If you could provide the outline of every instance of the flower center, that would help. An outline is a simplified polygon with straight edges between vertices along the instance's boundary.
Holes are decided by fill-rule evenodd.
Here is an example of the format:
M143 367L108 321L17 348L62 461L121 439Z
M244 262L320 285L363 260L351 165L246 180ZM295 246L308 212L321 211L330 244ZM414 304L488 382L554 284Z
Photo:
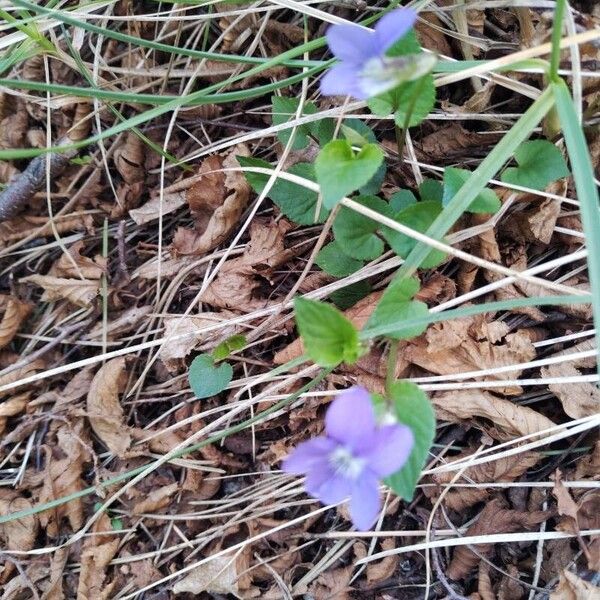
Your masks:
M349 479L355 479L359 477L363 470L366 464L366 460L354 456L348 448L340 446L331 453L329 459L331 464L337 474Z

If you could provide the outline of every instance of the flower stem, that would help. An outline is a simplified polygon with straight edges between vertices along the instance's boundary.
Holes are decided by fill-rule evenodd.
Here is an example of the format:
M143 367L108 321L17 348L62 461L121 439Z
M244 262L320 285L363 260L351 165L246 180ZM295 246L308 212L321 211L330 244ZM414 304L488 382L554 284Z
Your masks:
M560 58L560 43L562 35L563 22L566 5L566 0L557 0L554 16L554 22L551 41L552 43L551 59L550 64L550 80L556 82L560 79L558 73Z
M405 145L407 132L409 127L410 121L416 105L416 102L422 92L426 76L422 76L417 82L407 110L403 124L401 129L396 123L395 131L396 133L396 139L399 159L402 160L402 157Z
M389 399L391 395L391 388L395 378L395 373L398 356L399 346L399 340L390 340L390 345L387 358L386 370L385 387L386 395Z

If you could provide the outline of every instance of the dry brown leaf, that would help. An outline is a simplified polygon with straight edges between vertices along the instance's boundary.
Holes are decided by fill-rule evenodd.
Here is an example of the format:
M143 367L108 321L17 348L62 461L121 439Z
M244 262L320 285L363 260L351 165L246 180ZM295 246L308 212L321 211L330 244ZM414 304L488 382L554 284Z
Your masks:
M171 496L176 493L179 488L179 483L173 483L173 484L161 487L150 492L148 496L141 501L135 504L133 508L133 514L139 515L146 513L153 513L161 510L169 505L171 501Z
M395 554L384 558L380 561L376 562L369 562L367 565L367 581L371 584L375 584L383 582L391 578L394 574L399 562L399 555ZM393 550L396 546L394 538L385 538L381 543L381 551Z
M351 588L350 581L352 574L353 566L340 568L327 570L320 574L318 578L310 587L310 594L317 600L349 600Z
M38 503L45 503L80 491L87 486L82 479L84 463L88 458L88 453L82 439L83 424L79 421L73 428L61 427L57 433L57 444L51 449L46 447L46 463L43 473L43 485L38 498ZM59 535L62 518L67 517L73 531L79 530L83 522L83 502L81 498L77 498L55 508L40 513L40 523L50 536L55 537Z
M446 56L452 56L452 51L448 42L442 30L443 26L437 15L433 12L424 12L422 18L415 24L414 28L418 38L422 46L438 54Z
M132 184L143 181L146 175L144 167L145 153L146 143L135 133L129 130L124 139L123 143L119 144L113 155L113 160L117 169L126 184Z
M104 512L94 525L93 530L94 534L86 538L81 556L81 567L77 591L77 600L105 600L111 597L113 587L115 582L106 583L106 568L115 555L119 545L119 538L115 535L106 534L112 529L110 518Z
M32 283L43 288L44 290L41 300L47 302L52 302L65 299L77 306L86 308L91 306L100 289L100 283L97 279L93 281L77 279L60 278L51 276L37 275L32 275L21 279L20 281Z
M510 533L535 527L550 517L552 513L548 511L539 511L525 512L506 509L503 502L499 499L495 499L485 505L476 522L467 529L465 536L479 536L498 533ZM456 580L466 578L479 563L481 559L466 546L461 546L456 548L447 570L447 576L451 579ZM478 544L474 546L480 555L487 557L492 553L495 544Z
M9 372L4 375L0 376L0 387L12 384L21 380L45 368L45 363L43 359L38 359L28 364L27 365ZM9 391L0 392L0 398L8 394L14 394L14 390L7 390Z
M131 434L128 427L124 422L124 414L119 398L126 381L125 358L119 357L109 361L101 367L92 380L87 396L87 412L89 421L93 430L111 452L119 456L123 456L129 448L131 443Z
M227 325L211 331L204 331L205 329L225 323L235 315L227 310L219 313L213 312L205 312L198 315L188 316L166 316L163 321L165 328L164 336L167 340L161 347L158 355L169 371L173 372L178 370L183 359L202 344L214 343L218 340L225 339L239 332L240 328L235 325Z
M417 157L421 160L432 161L451 162L455 159L459 160L465 156L465 151L470 151L472 155L485 156L492 145L502 137L502 133L488 132L484 135L480 133L466 130L460 123L451 123L422 138L419 145L416 145Z
M240 167L235 157L240 154L246 156L250 153L244 145L238 145L224 158L213 156L207 158L200 167L200 173L207 173L187 191L187 201L196 220L196 231L191 231L180 227L176 232L173 244L174 249L181 254L201 255L213 249L225 240L237 224L250 199L250 187L241 170L218 171L218 169L239 169Z
M82 255L81 253L84 248L84 241L78 241L68 249L68 254L62 254L60 258L52 265L48 275L59 278L70 278L77 279L82 276L87 280L99 280L103 274L107 273L106 259L99 255L93 259Z
M549 595L549 600L600 600L600 587L597 587L565 569L561 574L557 588Z
M20 414L26 407L30 398L30 392L25 392L13 396L7 400L0 404L0 435L2 435L5 431L8 418Z
M186 197L185 192L174 192L176 193L165 194L161 200L160 196L154 197L138 208L129 210L129 215L137 225L142 225L153 221L159 219L161 215L166 215L176 211L186 205Z
M106 328L106 332L108 339L113 339L131 331L146 317L152 312L152 305L143 305L145 306L132 307L125 310L108 323ZM103 335L104 325L99 321L91 330L88 335L89 338L96 339Z
M464 471L462 475L466 481L477 483L490 483L514 481L539 461L541 457L539 453L525 452L515 456L506 457L471 467ZM493 492L489 488L482 487L478 488L461 488L451 489L444 497L444 504L455 511L460 512L486 499ZM434 474L432 479L438 484L449 484L455 476L454 472ZM453 461L468 457L473 453L469 452L452 457ZM438 493L436 489L426 488L426 494L432 496Z
M559 399L562 404L564 412L570 417L574 419L578 419L596 414L600 411L600 391L594 384L587 382L578 383L572 382L567 383L552 383L548 384L549 390ZM568 378L581 376L581 372L570 363L566 362L550 365L541 368L541 374L543 378L551 378L566 377Z
M432 325L423 336L410 341L403 353L403 359L437 375L449 375L528 362L536 356L535 349L526 333L518 332L507 335L502 344L494 344L488 341L476 341L469 333L469 329L475 321L470 318L449 321ZM495 375L486 375L485 378L498 379L517 379L523 369L515 369L514 371L499 373ZM520 394L522 389L518 386L512 386L501 390L505 394Z
M0 247L7 246L26 237L32 236L34 239L47 236L53 234L52 226L49 221L48 217L21 216L4 222L0 222ZM75 216L67 215L54 218L54 224L56 231L60 234L76 231L81 231L92 230L93 221L91 215L83 215L79 214Z
M285 249L284 239L287 232L291 227L290 223L282 219L276 222L257 219L252 222L250 229L250 240L246 247L242 256L228 261L223 266L215 279L209 286L201 298L202 302L222 308L241 310L248 312L266 306L268 301L253 297L255 289L259 287L260 283L257 276L261 276L268 279L273 269L286 262L292 256L292 252Z
M574 477L574 480L578 480L590 477L595 480L600 479L600 440L594 446L592 452L579 459L576 465Z
M0 524L0 549L15 551L30 551L34 546L39 526L38 516L34 514ZM5 516L17 512L31 509L33 506L31 502L12 489L0 488L0 516ZM4 569L0 569L0 582L5 583L14 569L14 563L10 561L4 561Z
M63 547L59 549L51 555L51 560L48 586L43 595L42 600L64 600L65 598L63 591L63 587L64 569L68 560L69 550Z
M527 435L554 427L555 423L541 414L528 407L518 405L487 392L476 390L461 390L435 394L432 399L438 419L446 421L455 422L464 420L472 422L473 417L481 417L492 421L499 432L511 438Z
M193 569L181 580L175 583L172 590L174 594L189 593L198 595L204 592L219 594L232 594L237 596L239 592L238 581L238 572L236 566L236 559L235 554L215 557Z
M23 322L30 313L32 309L31 305L11 296L6 296L6 304L3 316L0 322L0 348L6 347L13 339Z

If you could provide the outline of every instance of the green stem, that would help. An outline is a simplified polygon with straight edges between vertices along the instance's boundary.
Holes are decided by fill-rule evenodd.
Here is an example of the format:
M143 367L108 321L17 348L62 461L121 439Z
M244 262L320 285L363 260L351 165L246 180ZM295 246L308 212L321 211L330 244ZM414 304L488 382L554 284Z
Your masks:
M558 73L561 52L560 45L562 34L563 24L566 5L566 0L557 0L554 15L554 21L551 40L552 44L550 67L550 80L554 82L558 81L560 79Z
M386 394L389 399L391 396L391 389L395 379L395 372L398 358L399 346L400 342L396 340L391 340L387 358L385 385Z
M399 160L402 160L403 153L410 122L413 113L418 99L423 89L424 83L427 76L423 76L418 80L409 104L402 127L400 131L398 126L396 123L396 139L397 143Z

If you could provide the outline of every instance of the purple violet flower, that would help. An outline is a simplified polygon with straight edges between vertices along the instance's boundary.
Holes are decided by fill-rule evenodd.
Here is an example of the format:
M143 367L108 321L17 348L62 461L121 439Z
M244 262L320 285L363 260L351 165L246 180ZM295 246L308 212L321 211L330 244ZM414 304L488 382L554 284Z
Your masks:
M350 514L353 523L358 530L367 530L372 527L380 510L379 480L396 472L405 464L413 448L414 440L411 429L403 424L378 425L369 392L364 387L352 387L341 394L330 404L325 419L325 435L300 444L283 463L282 468L287 473L306 474L305 488L308 493L325 504L337 504L350 496Z
M416 56L426 57L429 55L412 55L400 57L386 57L385 52L411 29L417 17L417 13L408 7L392 11L381 18L373 30L356 25L346 24L337 24L328 28L326 36L330 50L341 62L330 69L321 80L320 88L323 95L349 95L362 100L389 91L404 81L415 79L424 74L415 63Z

